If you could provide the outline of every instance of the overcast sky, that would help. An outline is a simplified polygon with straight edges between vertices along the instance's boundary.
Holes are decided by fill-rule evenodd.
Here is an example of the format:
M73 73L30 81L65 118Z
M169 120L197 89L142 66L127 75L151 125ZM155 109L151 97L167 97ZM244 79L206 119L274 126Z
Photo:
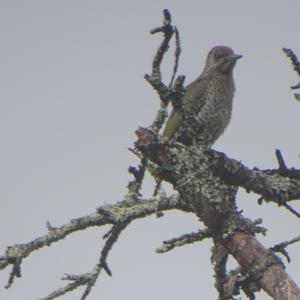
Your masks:
M0 29L1 33L0 62L0 208L0 249L2 254L7 246L31 240L46 233L46 220L56 227L74 218L94 212L99 205L123 200L129 178L127 167L139 163L126 148L132 146L135 139L134 130L139 126L149 126L159 105L158 97L144 80L143 75L151 70L151 61L161 39L159 35L151 36L148 30L161 24L162 10L168 7L180 32L183 49L179 73L186 75L188 83L201 73L207 52L215 45L227 45L243 56L235 68L236 91L232 121L228 129L214 147L250 167L269 168L277 167L274 150L280 148L288 165L300 168L299 156L300 104L294 100L290 86L298 81L288 60L281 51L282 47L291 47L300 57L299 30L299 18L300 4L299 0L281 1L200 0L196 1L96 1L60 0L42 1L0 0ZM155 249L165 240L201 228L194 216L178 212L169 212L160 220L153 217L135 222L123 233L108 259L114 276L110 279L103 272L89 298L90 300L141 299L217 299L210 262L210 241L176 249L164 255L155 254ZM22 275L9 290L4 289L10 270L0 272L0 299L10 300L37 299L66 284L59 280L64 273L79 274L89 271L97 262L103 242L102 236L109 228L96 228L71 236L64 241L35 253L23 262ZM299 234L300 221L272 204L257 205L257 195L249 195L241 191L238 201L239 208L250 218L264 218L263 225L269 229L267 236L259 238L266 247ZM286 269L299 284L300 270L299 244L289 248L292 262ZM164 78L168 83L172 59L172 49L164 65ZM61 298L67 300L80 299L81 290ZM149 181L145 188L145 196L149 196L153 187ZM262 293L257 299L268 299Z

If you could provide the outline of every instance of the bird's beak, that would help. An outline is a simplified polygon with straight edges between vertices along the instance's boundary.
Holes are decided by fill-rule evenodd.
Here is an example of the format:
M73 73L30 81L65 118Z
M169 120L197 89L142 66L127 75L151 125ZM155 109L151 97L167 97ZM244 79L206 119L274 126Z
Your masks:
M235 61L239 59L242 58L242 55L238 54L233 54L230 56L230 60L231 58L234 62Z

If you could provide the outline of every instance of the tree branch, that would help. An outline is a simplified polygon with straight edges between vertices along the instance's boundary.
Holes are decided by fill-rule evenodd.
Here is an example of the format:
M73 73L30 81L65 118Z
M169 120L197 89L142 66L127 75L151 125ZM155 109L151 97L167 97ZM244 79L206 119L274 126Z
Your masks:
M230 239L226 245L228 249L239 263L242 268L242 272L250 275L274 300L281 300L285 299L292 300L300 300L300 290L295 283L286 272L280 260L258 242L252 235L242 232L237 231Z
M266 249L253 237L258 230L254 224L242 216L235 206L235 199L238 186L243 186L246 190L256 192L273 201L289 201L300 197L300 180L283 176L279 174L269 174L265 171L261 171L257 169L251 170L238 161L228 158L225 154L211 150L206 151L196 146L187 146L177 143L159 143L157 138L152 133L141 130L137 134L139 138L135 146L154 163L158 165L162 179L169 181L179 193L184 201L192 206L195 213L208 229L216 243L221 244L239 263L243 273L250 277L250 282L256 283L275 299L300 299L300 290L285 271L283 264L270 250ZM218 283L222 282L222 273L225 278L224 268L218 268ZM249 285L243 288L253 299L253 291ZM289 290L293 296L286 298L279 298ZM283 279L286 284L281 288L276 288ZM223 293L222 289L218 287L219 293ZM277 282L274 286L272 282Z
M204 229L205 230L199 230L196 232L181 235L180 237L173 238L169 240L165 241L163 241L163 245L155 250L158 253L165 253L177 247L186 246L184 245L190 244L195 242L199 242L207 238L210 238L211 236L208 230Z
M291 61L292 65L294 69L297 73L300 78L300 63L296 55L292 50L293 49L283 48L282 50ZM291 86L291 89L299 89L300 87L300 81L299 83L293 86ZM297 100L299 101L300 99L300 95L299 93L295 93L294 95Z
M106 258L109 251L120 233L131 221L151 215L161 211L176 209L187 211L191 210L178 196L164 197L146 200L141 199L129 202L125 200L114 205L105 205L98 208L97 212L80 218L74 219L60 227L53 227L48 224L48 233L27 243L14 245L7 248L4 255L0 257L0 269L4 269L10 265L14 265L11 273L7 287L10 287L15 277L21 277L21 262L33 252L42 248L48 246L65 238L72 233L96 226L101 226L113 224L114 226L103 249L99 264L100 268L105 268L108 273L110 273L106 263ZM71 280L75 281L63 289L70 291L79 286L88 282L87 277L92 275L87 272L88 276L70 277L65 278ZM52 294L44 299L54 299Z
M265 200L274 202L281 204L286 201L300 199L300 179L296 176L285 174L280 174L280 171L276 170L260 170L256 168L251 170L238 161L227 157L224 153L211 150L207 153L210 157L211 161L211 166L215 174L219 176L227 183L245 188L247 192L254 192L262 196ZM300 170L293 169L293 174L298 174Z

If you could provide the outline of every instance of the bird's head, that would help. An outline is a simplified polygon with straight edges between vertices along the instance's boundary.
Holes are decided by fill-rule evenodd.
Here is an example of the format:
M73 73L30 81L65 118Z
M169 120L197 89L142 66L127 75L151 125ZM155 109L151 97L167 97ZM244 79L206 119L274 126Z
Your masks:
M231 73L236 63L236 61L242 57L242 55L236 54L234 52L230 47L224 46L216 46L209 51L206 62L205 70L207 71L212 70L216 70L222 73L227 74Z

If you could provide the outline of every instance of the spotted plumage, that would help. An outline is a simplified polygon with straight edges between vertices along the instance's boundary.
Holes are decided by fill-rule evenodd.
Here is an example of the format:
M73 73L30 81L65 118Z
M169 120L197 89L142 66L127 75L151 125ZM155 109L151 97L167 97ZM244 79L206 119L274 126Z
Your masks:
M205 67L201 75L194 81L187 86L183 101L185 108L192 112L203 126L199 138L205 142L208 146L212 145L224 131L228 125L231 117L232 109L232 104L235 88L232 72L236 62L241 56L234 53L231 48L223 46L217 46L210 50L208 54ZM182 127L182 118L177 112L173 111L168 120L163 135L169 139L185 131Z

